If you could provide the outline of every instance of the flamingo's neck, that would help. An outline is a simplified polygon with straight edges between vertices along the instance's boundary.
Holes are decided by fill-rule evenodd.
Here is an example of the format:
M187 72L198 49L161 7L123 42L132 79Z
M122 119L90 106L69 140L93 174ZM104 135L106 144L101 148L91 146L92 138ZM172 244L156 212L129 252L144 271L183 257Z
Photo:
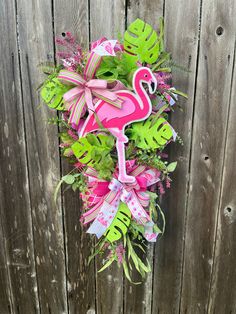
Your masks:
M143 86L142 81L138 80L135 80L134 83L133 87L135 92L140 99L140 108L142 112L143 116L144 115L148 114L151 110L152 107L150 99L146 91Z

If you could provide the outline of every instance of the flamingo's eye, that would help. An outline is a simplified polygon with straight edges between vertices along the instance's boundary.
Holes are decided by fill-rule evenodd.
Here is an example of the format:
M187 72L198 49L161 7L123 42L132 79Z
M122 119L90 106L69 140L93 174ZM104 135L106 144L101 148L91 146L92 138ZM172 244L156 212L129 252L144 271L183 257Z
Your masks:
M146 74L144 74L144 77L147 78L149 76Z

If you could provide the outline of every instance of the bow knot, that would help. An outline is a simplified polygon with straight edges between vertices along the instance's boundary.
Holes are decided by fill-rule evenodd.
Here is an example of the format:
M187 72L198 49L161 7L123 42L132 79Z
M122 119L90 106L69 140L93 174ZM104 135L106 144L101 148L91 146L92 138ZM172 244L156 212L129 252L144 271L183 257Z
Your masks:
M123 101L122 99L118 97L114 90L108 90L107 80L97 79L94 78L96 71L101 61L101 57L95 54L96 53L91 53L88 60L84 73L84 77L77 73L66 70L61 70L57 78L67 84L71 84L75 86L67 92L65 93L63 97L65 101L69 105L67 109L70 111L69 123L73 126L78 126L83 110L84 106L87 105L87 107L90 111L94 112L94 108L93 99L96 98L104 101L109 104L114 106L120 108Z

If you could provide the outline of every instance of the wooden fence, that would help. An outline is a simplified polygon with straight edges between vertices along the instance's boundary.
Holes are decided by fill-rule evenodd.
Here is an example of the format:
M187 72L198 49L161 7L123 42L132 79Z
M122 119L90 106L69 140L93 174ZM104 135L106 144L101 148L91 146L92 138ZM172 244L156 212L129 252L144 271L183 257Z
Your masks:
M81 314L154 313L212 313L221 314L236 313L236 163L235 159L236 145L236 70L235 66L236 0L126 0L0 0L0 26L1 90L0 97L0 219L0 313L30 314L35 313L50 314L71 313ZM115 266L99 275L95 272L101 263L99 259L88 268L85 261L90 252L91 240L81 229L79 220L80 210L79 193L67 192L60 197L58 210L53 204L52 197L56 185L62 173L68 173L67 165L61 161L58 150L57 129L45 123L50 112L46 106L42 106L36 89L43 78L37 67L41 61L54 61L54 34L69 30L75 33L84 46L103 35L112 39L117 32L123 32L128 23L139 17L157 27L159 16L164 16L165 23L166 45L176 62L188 68L190 72L174 71L174 85L189 94L189 101L182 101L183 112L177 110L171 122L184 140L184 147L172 145L171 160L178 160L179 165L174 177L173 187L164 198L163 204L167 221L166 233L154 246L150 246L148 253L153 270L143 285L131 285L124 279L122 271Z

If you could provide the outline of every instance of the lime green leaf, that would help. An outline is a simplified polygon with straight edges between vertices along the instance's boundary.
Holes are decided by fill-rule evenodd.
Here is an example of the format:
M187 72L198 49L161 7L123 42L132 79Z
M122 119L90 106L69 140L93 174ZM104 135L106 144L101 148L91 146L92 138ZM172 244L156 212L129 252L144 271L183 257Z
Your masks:
M119 208L112 222L105 235L106 239L111 243L118 240L124 235L127 233L128 228L130 224L131 218L131 213L129 209L125 203L121 202L120 203Z
M59 110L63 110L63 96L70 88L71 90L71 86L64 85L55 77L50 80L46 81L41 90L41 96L44 102L51 108L53 108Z
M144 121L136 123L133 123L126 133L130 139L134 140L137 147L144 149L148 149L152 148L153 149L157 149L162 147L165 146L168 141L172 138L173 134L171 126L167 122L163 117L161 117L157 119L157 120L153 125L152 121L152 117Z
M125 55L130 64L136 64L137 61L146 62L150 64L155 63L157 59L160 51L160 43L157 34L150 25L146 23L140 19L136 19L133 23L130 24L124 35L124 43Z
M173 162L169 164L168 163L167 170L169 172L174 172L176 168L177 164L177 162Z
M82 137L71 146L72 150L73 150L74 154L81 163L94 167L94 165L99 164L100 162L108 157L111 150L113 149L114 141L113 137L100 134L96 136L93 134L89 134L85 137Z

